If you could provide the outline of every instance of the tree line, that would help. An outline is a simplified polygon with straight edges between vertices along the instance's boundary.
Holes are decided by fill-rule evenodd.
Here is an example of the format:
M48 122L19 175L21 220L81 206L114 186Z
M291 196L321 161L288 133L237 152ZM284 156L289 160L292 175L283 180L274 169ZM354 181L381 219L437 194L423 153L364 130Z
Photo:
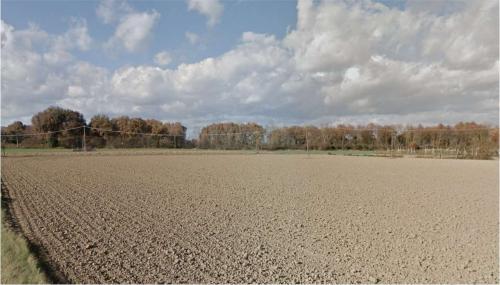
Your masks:
M421 126L379 125L371 123L366 125L338 125L333 127L301 126L294 126L265 129L256 124L216 123L203 128L200 134L198 147L203 148L230 149L258 148L272 150L352 150L393 151L410 154L420 152L432 154L443 153L454 153L457 157L484 158L498 155L499 137L499 128L472 122L461 122L452 126L440 124L433 126Z
M374 150L395 151L407 153L417 153L417 151L434 152L440 151L453 152L462 157L484 158L493 155L498 155L499 137L499 127L492 127L472 122L461 122L453 126L440 124L433 126L407 126L381 125L372 124L355 126L349 125L338 125L334 127L324 127L320 128L313 126L302 127L298 126L279 128L270 131L267 136L268 148L273 149L304 149L327 150Z
M105 115L94 115L87 124L82 114L76 111L55 107L51 107L34 115L31 120L32 125L25 125L21 122L17 121L1 129L2 137L2 143L20 145L24 147L53 147L76 148L82 147L84 138L86 146L99 148L106 147L116 148L151 147L182 148L190 145L186 140L186 128L180 122L163 122L153 119L131 118L127 116L112 118Z
M149 147L162 148L179 148L196 147L206 149L256 149L279 150L293 149L302 150L371 150L396 151L408 153L445 151L454 153L461 157L483 158L498 154L499 128L473 122L463 122L453 125L418 126L380 125L371 123L366 125L308 126L292 126L273 128L267 128L255 123L215 123L203 127L196 139L186 140L186 128L180 122L163 122L153 119L131 118L127 116L112 118L105 115L94 115L87 124L81 112L55 107L49 108L32 116L31 125L25 125L19 121L2 128L2 143L20 145L24 147L54 147L77 148L82 146L85 131L85 144L90 147L103 148Z

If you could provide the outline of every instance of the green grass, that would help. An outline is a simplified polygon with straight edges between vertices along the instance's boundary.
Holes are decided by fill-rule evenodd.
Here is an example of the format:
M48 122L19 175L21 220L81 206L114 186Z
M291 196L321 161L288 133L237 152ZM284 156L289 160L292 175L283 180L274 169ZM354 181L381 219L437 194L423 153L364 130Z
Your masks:
M57 148L15 148L7 147L6 149L5 147L5 152L7 155L10 154L26 154L41 153L60 152L71 152L72 150L73 149Z
M254 154L256 153L255 149L238 150L206 149L158 148L105 148L101 149L99 148L92 151L89 151L88 154L215 154ZM376 151L358 150L311 150L308 152L305 150L264 150L260 149L258 153L265 154L311 154L334 155L361 156L372 156L376 155ZM80 152L75 152L71 149L59 148L12 148L10 147L5 149L5 154L8 156L22 156L43 155L66 154L83 154Z
M34 284L47 283L47 280L45 276L41 271L35 259L29 250L27 243L24 238L8 229L5 227L3 219L3 214L2 212L1 233L1 284Z
M305 150L274 150L276 151L272 151L269 153L284 154L313 154L334 155L338 155L359 156L371 156L375 155L375 151L361 150L311 150L308 152Z
M365 150L336 150L332 151L328 151L329 154L336 155L343 155L362 156L373 156L377 153L375 151Z

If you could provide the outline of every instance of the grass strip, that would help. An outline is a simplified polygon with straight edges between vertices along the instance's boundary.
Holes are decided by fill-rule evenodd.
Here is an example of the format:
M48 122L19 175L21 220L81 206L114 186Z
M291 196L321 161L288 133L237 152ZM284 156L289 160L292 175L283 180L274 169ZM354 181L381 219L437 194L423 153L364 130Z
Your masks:
M1 284L39 284L48 283L47 279L41 270L36 260L30 251L26 240L20 235L7 228L4 219L5 216L2 208L1 237Z

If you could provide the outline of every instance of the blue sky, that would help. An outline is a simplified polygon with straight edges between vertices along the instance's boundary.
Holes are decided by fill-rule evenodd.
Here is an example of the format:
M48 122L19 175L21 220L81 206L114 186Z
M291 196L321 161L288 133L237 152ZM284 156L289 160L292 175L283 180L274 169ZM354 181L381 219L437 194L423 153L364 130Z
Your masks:
M222 121L255 122L268 126L299 124L333 125L341 123L420 124L453 123L472 120L483 123L498 124L498 66L498 0L464 1L460 0L398 1L389 0L379 1L310 0L288 1L232 1L210 0L148 1L109 0L91 1L39 1L2 1L2 40L1 111L2 126L18 119L28 124L34 113L54 105L81 111L87 119L97 114L137 116L184 123L192 132L209 123Z
M239 42L244 31L273 34L280 39L285 36L288 29L295 27L297 14L295 1L223 1L224 11L220 18L220 24L207 28L206 17L194 11L189 11L186 1L128 1L129 5L138 11L157 11L161 15L153 30L155 36L149 40L148 46L131 55L125 52L110 55L99 48L99 43L105 42L114 32L114 27L99 20L96 14L100 1L28 1L21 1L2 1L2 19L19 29L28 28L29 23L34 23L47 32L55 34L64 33L72 17L84 18L87 22L89 33L96 42L96 47L86 52L76 53L79 58L111 68L117 68L124 65L152 64L154 54L163 50L167 50L173 55L172 66L182 63L196 62L205 58L217 56L229 50ZM186 31L200 35L200 42L197 46L190 44L185 35Z

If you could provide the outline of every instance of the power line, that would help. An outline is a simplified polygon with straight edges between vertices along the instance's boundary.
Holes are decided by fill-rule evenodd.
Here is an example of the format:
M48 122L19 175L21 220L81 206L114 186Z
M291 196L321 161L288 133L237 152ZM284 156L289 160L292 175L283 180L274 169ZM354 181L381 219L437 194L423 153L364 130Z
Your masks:
M40 133L36 133L18 134L9 134L11 135L5 134L1 134L2 137L12 137L27 136L31 136L46 135L50 134L59 133L66 131L80 129L80 128L84 128L86 126L81 126L77 127L65 129L55 131L51 131Z
M329 127L330 129L351 132L359 132L368 131L375 132L386 131L406 133L421 132L431 131L434 132L473 132L489 130L490 131L494 129L485 127L465 129L446 128L424 127L420 128L404 129L397 130L397 129L388 127L374 128L359 128L337 127ZM53 131L38 133L5 134L0 134L3 137L22 137L31 136L48 135L73 130L84 128L106 132L134 135L154 136L165 137L179 137L184 135L182 134L175 135L171 134L159 134L138 132L134 132L117 130L105 129L87 126L80 126L71 128ZM202 133L198 136L227 136L257 134L262 135L262 132L258 131L252 132L245 132L223 133Z
M347 131L354 131L352 132L361 131L373 131L371 132L380 131L393 131L395 132L400 131L405 132L428 131L451 131L449 132L458 131L462 131L466 132L469 131L488 130L492 130L496 128L489 128L485 127L477 128L464 129L448 128L426 127L418 128L406 128L398 129L394 127L365 128L361 128L353 127L352 128L346 127L332 127L318 128L316 127L317 130L329 129ZM288 127L273 129L278 130L294 128L293 127ZM306 127L300 126L300 128L308 128Z
M144 133L140 132L132 132L116 130L103 129L99 128L91 127L87 127L87 128L95 130L97 130L105 132L117 133L135 135L156 136L167 137L179 137L183 135L181 134L178 135L164 134Z
M211 136L218 136L218 135L222 136L227 135L231 135L252 134L260 134L263 132L257 131L253 132L243 132L225 133L201 133L200 136L206 135Z

